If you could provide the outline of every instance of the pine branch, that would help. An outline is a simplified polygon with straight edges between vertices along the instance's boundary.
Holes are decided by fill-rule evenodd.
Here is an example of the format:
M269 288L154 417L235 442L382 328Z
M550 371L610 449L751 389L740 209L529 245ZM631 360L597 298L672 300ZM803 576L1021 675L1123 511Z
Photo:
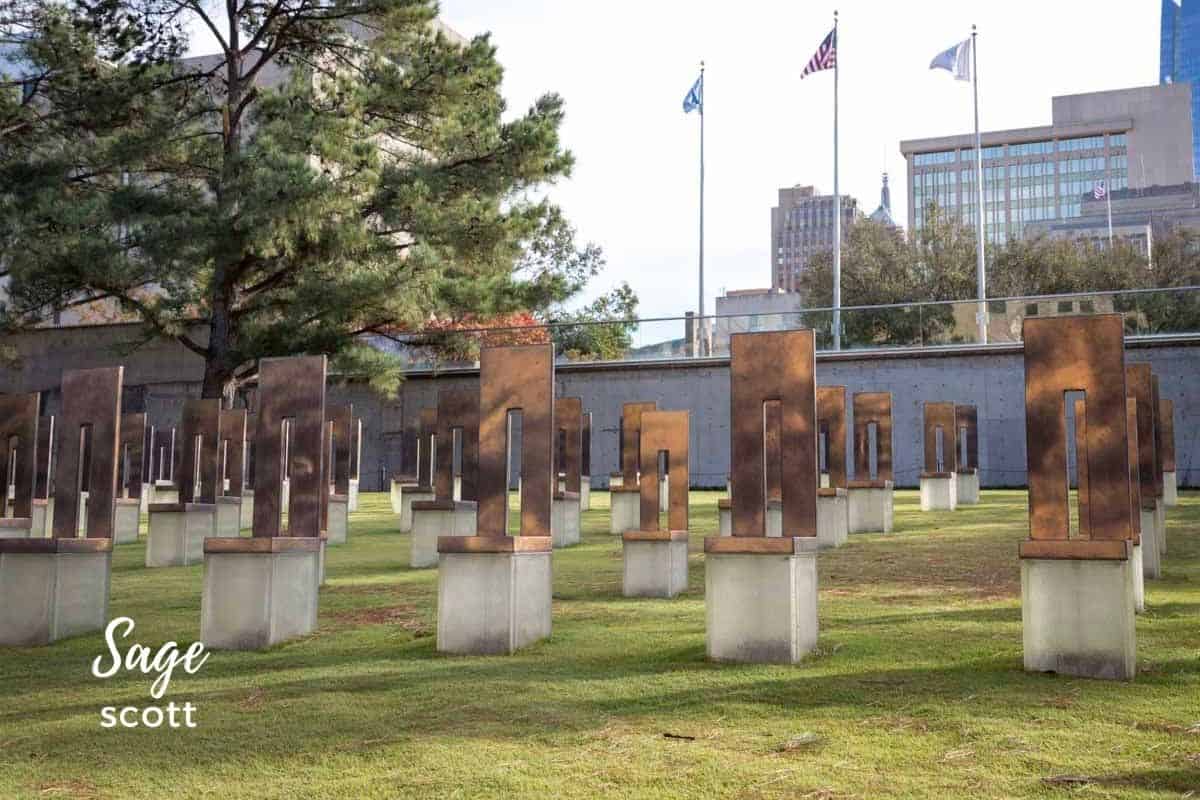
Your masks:
M148 304L125 292L109 289L111 295L118 298L121 303L126 304L137 310L142 320L164 337L176 340L186 348L199 356L207 358L209 354L208 348L200 346L184 333L175 333L171 329Z
M283 7L285 0L276 0L270 11L263 17L258 30L254 34L241 51L243 56L248 55L256 49L275 20ZM249 8L250 4L244 7L244 11Z
M230 45L217 27L212 19L204 9L202 2L193 2L190 0L181 4L181 7L186 7L199 17L205 25L215 37L222 50L228 57L231 53Z

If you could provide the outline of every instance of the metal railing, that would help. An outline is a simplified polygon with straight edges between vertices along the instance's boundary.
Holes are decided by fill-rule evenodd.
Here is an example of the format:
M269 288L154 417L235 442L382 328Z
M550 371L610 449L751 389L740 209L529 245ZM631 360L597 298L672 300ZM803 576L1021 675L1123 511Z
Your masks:
M687 316L556 323L519 327L484 327L445 331L427 331L375 341L376 346L402 354L412 371L474 365L480 345L555 342L558 363L609 361L673 360L728 357L731 335L748 332L812 329L816 334L818 351L832 350L833 308L800 308L798 295L764 294L761 301L774 307L757 313L715 314L703 317ZM1099 313L1122 313L1127 337L1137 338L1200 335L1200 286L996 298L988 300L987 342L982 342L976 320L977 300L916 302L873 306L842 306L841 311L841 349L854 351L965 346L1010 346L1020 343L1024 318Z

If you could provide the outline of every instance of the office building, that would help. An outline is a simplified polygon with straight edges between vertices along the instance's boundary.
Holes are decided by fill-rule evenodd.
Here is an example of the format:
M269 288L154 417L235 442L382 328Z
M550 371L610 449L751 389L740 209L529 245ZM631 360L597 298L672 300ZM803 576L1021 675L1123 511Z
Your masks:
M1200 119L1196 118L1200 110L1200 97L1196 96L1200 88L1200 0L1162 0L1160 55L1160 80L1161 84L1186 83L1192 87L1193 162L1200 167Z
M797 186L779 189L779 205L771 210L772 288L791 292L797 290L800 278L812 256L821 251L832 251L834 244L834 196L817 194L812 186ZM841 195L842 233L858 215L857 203L852 197Z
M712 338L713 353L726 355L729 351L730 338L734 333L757 332L789 329L803 326L804 302L799 294L778 288L766 289L725 290L716 300L716 316Z
M1101 181L1111 190L1183 184L1192 181L1193 171L1191 87L1184 83L1053 97L1051 125L982 133L985 239L992 244L1023 238L1028 226L1068 221L1082 216L1082 197ZM909 234L919 236L932 204L974 228L977 198L974 133L904 141L900 146L907 163Z
M1111 195L1112 233L1114 239L1126 241L1151 262L1154 243L1177 227L1200 230L1200 184L1191 182L1173 186L1153 186L1142 189L1126 189L1115 191ZM1090 193L1083 195L1080 217L1039 225L1029 233L1042 232L1052 237L1083 241L1101 248L1107 247L1109 232L1108 218L1109 207L1108 198L1097 199Z

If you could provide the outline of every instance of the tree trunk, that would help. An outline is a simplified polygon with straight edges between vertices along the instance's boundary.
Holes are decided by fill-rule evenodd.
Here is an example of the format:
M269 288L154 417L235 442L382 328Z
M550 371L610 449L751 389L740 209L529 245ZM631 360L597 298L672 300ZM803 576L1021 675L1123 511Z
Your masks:
M219 257L214 267L209 290L209 336L204 377L201 396L207 399L224 399L226 407L230 406L235 387L234 374L238 364L234 363L232 319L230 312L234 293L234 282L230 277L229 264ZM237 160L240 149L240 116L238 107L246 90L243 84L238 8L235 0L226 0L229 25L226 58L226 94L223 112L223 154L222 175L216 191L220 216L231 224L237 212L236 198L229 196L228 189L238 167Z
M231 407L231 398L237 386L233 376L236 368L216 359L210 354L206 360L201 392L201 397L205 399L223 399L225 407Z

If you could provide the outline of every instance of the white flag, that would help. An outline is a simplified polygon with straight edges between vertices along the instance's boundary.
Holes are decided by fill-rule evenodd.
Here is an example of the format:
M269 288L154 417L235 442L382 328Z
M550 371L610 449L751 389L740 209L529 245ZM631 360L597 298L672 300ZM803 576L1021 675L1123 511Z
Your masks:
M930 69L944 69L952 73L957 81L970 81L972 76L971 69L971 50L972 40L968 38L935 56L930 65Z

